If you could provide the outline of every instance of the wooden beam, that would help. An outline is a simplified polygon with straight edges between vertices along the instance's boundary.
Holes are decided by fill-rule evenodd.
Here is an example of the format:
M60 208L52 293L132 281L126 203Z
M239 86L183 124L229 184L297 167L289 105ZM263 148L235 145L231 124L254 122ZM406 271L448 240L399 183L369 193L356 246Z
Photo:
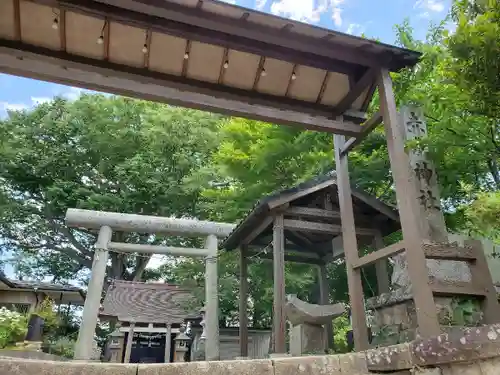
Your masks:
M326 265L324 264L319 266L318 267L318 277L320 293L319 304L322 305L330 305L329 290L329 283L328 281ZM327 351L334 348L334 340L333 325L331 321L324 324L325 338L325 351Z
M283 205L284 204L289 203L300 198L318 191L333 185L337 182L335 178L332 178L325 181L303 190L282 196L268 202L268 206L270 210Z
M359 67L382 66L387 65L385 60L379 55L343 45L342 49L332 47L330 42L297 33L290 37L290 33L259 23L252 22L250 17L245 22L201 9L171 2L157 1L151 7L151 0L145 0L149 3L141 7L137 1L112 0L103 0L96 2L89 0L35 0L41 3L51 3L56 6L96 17L109 17L115 21L141 28L151 27L159 31L182 38L188 39L252 53L262 56L267 56L303 65L308 65L321 69L332 70L347 74L354 74ZM306 56L311 56L306 63L298 61L290 61L295 58L300 58ZM331 66L325 65L319 68L318 63L324 63L328 59ZM275 56L280 52L279 57Z
M304 218L323 219L340 219L340 214L339 212L316 208L304 207L294 206L290 206L285 212L285 216L299 216Z
M14 31L14 36L15 40L20 41L22 40L21 29L21 19L20 4L20 0L13 0L13 11Z
M150 54L151 44L152 33L150 29L148 29L145 34L145 40L144 47L146 48L146 52L143 51L144 54L143 65L145 69L148 69L149 67Z
M485 253L481 241L477 240L467 240L463 242L465 246L469 246L476 256L476 260L470 263L469 266L471 274L471 283L477 287L485 290L485 297L481 302L481 309L483 313L483 324L495 324L500 322L500 307L496 290Z
M239 277L240 281L239 298L239 330L240 352L240 356L244 357L248 357L248 314L247 310L248 306L248 263L247 254L248 250L245 245L240 248L240 258Z
M348 162L346 157L341 155L341 151L345 143L345 136L334 135L334 140L335 160L337 176L338 195L340 210L342 217L342 230L343 246L345 254L345 261L351 310L352 327L354 338L354 342L355 350L360 351L368 349L369 344L363 291L361 275L361 270L354 267L355 262L359 259L358 247L355 229L355 225L351 191L349 177Z
M286 353L286 317L284 308L286 300L285 299L285 277L284 273L285 269L285 253L284 222L283 215L281 214L274 217L273 238L273 277L274 281L273 306L273 350L274 353Z
M431 279L429 282L430 287L432 291L435 295L448 296L472 296L483 297L487 295L486 289L482 287L478 287L469 282L455 281L448 281L435 279Z
M342 226L334 224L326 223L322 223L307 221L286 219L284 222L285 228L286 229L316 233L333 234L337 234L342 233ZM355 230L356 234L369 236L375 234L375 230L370 228L356 228Z
M175 247L155 245L135 244L115 242L110 242L108 246L110 250L125 253L159 254L166 255L178 256L197 257L205 257L211 254L205 249Z
M375 251L364 256L358 259L357 261L353 262L353 268L360 268L374 263L381 259L385 259L389 257L393 256L405 251L405 245L403 241L400 241L396 243L388 246L382 249Z
M66 51L66 13L64 10L60 10L58 20L59 27L60 45L60 50L62 51Z
M388 151L395 188L403 237L405 244L409 278L412 285L412 292L416 307L417 320L422 337L438 336L441 332L432 292L429 286L429 280L426 260L421 241L422 241L420 210L415 189L413 185L408 156L405 151L403 136L399 124L399 119L389 70L382 69L378 75L378 85L380 96L380 104L387 142Z
M322 82L322 84L316 100L316 103L321 103L328 81L330 74L330 73L331 72L327 71Z
M359 96L375 81L376 75L378 71L375 67L367 70L359 80L351 87L349 91L340 101L337 105L334 112L334 116L338 116L342 115L345 111L349 109Z
M309 254L300 255L292 254L287 254L285 251L284 261L289 262L306 264L317 265L321 265L325 264L325 261L318 257L317 258L308 256L305 256ZM253 258L253 257L267 260L273 260L273 256L270 254L266 254L253 251L249 252L249 256Z
M372 132L376 127L382 123L383 119L379 110L373 116L362 125L362 131L360 135L356 137L350 138L346 143L342 151L342 155L346 154L350 151L356 146L360 144L368 134Z
M249 244L263 232L267 227L271 225L273 221L273 217L272 216L268 216L250 233L240 242L244 245L248 245Z
M267 95L236 89L237 93L230 89L181 77L176 77L112 63L50 50L43 48L0 39L0 71L21 76L55 82L149 100L159 101L175 105L204 110L269 122L281 125L295 126L307 129L357 136L362 128L354 123L331 120L325 116L310 114L311 110L303 107L298 103L295 109L283 109L294 107L285 103L279 98L268 101L264 100Z
M378 294L388 293L390 290L390 285L388 265L388 259L381 259L375 262L376 277ZM384 248L385 246L383 241L383 237L380 231L378 231L374 237L373 242L373 246L377 251Z

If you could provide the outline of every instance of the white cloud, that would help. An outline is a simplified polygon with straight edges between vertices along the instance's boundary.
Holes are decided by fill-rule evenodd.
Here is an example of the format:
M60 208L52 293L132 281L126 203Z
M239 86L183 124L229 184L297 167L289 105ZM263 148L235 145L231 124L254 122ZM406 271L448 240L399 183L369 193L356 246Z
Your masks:
M29 107L29 105L22 103L11 103L3 101L0 101L0 111L4 112L9 111L19 111L30 108Z
M236 0L220 0L218 1L225 2L231 4L236 4Z
M256 0L255 3L255 8L258 10L262 10L265 6L267 4L267 0Z
M276 0L271 6L271 13L277 15L283 16L294 20L312 23L319 23L321 15L330 12L333 20L336 26L341 26L342 22L341 14L343 9L340 7L344 0ZM263 1L265 5L265 0L256 0L259 4Z
M80 88L75 87L71 87L68 91L63 93L62 96L69 100L75 100L79 98L81 94L85 92L85 90Z
M417 0L414 6L414 9L423 9L427 11L434 12L441 12L445 10L445 5L443 1L435 0Z
M358 36L362 34L365 30L365 26L355 23L350 23L346 31L347 34L356 35Z

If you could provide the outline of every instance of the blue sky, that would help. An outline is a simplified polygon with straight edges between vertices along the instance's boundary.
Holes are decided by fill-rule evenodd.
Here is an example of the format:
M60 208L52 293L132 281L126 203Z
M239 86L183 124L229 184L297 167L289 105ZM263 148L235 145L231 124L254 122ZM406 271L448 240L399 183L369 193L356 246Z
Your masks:
M367 37L378 38L383 42L393 44L395 40L394 25L402 22L405 18L409 18L414 29L416 37L423 39L430 22L438 22L445 18L451 5L451 0L224 0L230 3L317 25L346 33L357 35L364 33ZM24 109L48 100L54 96L61 95L70 98L76 98L82 90L60 85L0 74L0 118L5 116L7 110Z

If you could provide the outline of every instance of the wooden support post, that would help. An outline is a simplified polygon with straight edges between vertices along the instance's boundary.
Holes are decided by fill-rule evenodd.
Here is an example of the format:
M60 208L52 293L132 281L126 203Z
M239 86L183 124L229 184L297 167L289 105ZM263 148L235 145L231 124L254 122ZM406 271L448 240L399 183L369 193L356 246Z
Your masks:
M124 363L130 363L131 352L133 341L134 332L135 324L136 323L132 322L130 324L125 348Z
M274 296L273 309L274 313L273 318L273 353L286 353L286 319L284 307L285 303L285 283L284 270L285 266L284 253L284 246L285 242L284 235L284 219L282 214L274 216L273 235L273 264L274 286Z
M349 296L351 309L352 326L354 338L354 342L355 350L360 351L368 349L369 344L361 275L361 269L355 269L353 265L359 258L356 234L348 167L347 156L342 156L341 153L345 143L345 136L338 135L334 135L335 160L337 176L337 182L342 228L342 234L348 283Z
M85 301L82 316L82 321L75 346L74 359L79 360L90 360L92 355L92 345L98 320L98 316L100 305L108 258L108 245L111 239L112 231L109 226L104 226L100 228L95 248L92 270L88 287L87 295Z
M248 288L248 273L247 250L247 246L242 246L240 250L240 276L239 274L240 282L239 305L239 328L240 350L240 357L248 357L248 317L247 310Z
M172 324L168 323L166 328L166 332L165 339L166 339L165 346L165 351L164 362L166 363L170 363L171 357L171 340L172 336L171 325Z
M398 207L403 236L406 246L406 257L408 264L408 272L412 286L412 292L416 307L417 319L421 336L426 337L440 334L440 329L432 292L428 282L428 271L424 252L422 246L422 236L420 228L420 210L417 205L416 193L409 167L409 160L404 148L404 143L402 138L392 85L392 81L388 70L382 69L379 75L378 82L380 97L380 104L383 117L390 163L395 186Z
M381 259L375 263L376 272L377 288L378 294L387 293L390 289L390 283L388 269L387 264L388 266L388 259ZM377 232L374 237L373 245L375 250L381 249L385 247L381 233Z
M220 356L219 347L219 342L218 295L218 270L217 253L218 243L216 235L208 235L206 241L206 249L210 251L210 255L206 259L205 265L206 269L205 274L206 304L206 340L205 353L207 361L219 360Z
M330 304L329 293L329 284L328 282L326 264L321 264L323 265L318 266L318 276L319 284L320 296L319 305L326 305ZM325 324L325 335L326 339L325 346L325 350L332 349L334 345L333 336L333 326L332 322L328 322L330 323Z

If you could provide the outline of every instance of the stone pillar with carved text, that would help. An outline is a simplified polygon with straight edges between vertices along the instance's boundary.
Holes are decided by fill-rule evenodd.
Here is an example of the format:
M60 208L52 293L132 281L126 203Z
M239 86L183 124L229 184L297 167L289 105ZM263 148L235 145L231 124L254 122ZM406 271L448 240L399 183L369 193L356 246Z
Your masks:
M425 148L412 149L408 151L410 166L422 215L421 230L424 241L436 243L448 243L448 238L444 216L441 209L439 187L435 167ZM472 278L468 267L464 262L427 259L427 265L430 277L451 282L457 281L469 282ZM417 141L427 137L427 128L424 114L421 107L413 106L406 106L401 108L400 118L402 131L406 141ZM392 277L392 282L395 286L404 287L409 285L408 275L406 271L405 253L394 257L395 264Z

